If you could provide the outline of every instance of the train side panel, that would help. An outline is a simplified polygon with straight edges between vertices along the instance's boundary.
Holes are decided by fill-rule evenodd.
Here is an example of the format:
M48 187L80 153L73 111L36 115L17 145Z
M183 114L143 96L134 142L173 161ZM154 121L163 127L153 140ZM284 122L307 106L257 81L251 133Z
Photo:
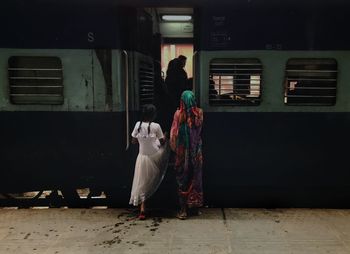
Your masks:
M125 168L124 162L125 154L125 105L124 90L120 84L124 83L123 76L123 61L121 51L115 50L111 53L111 65L113 69L111 76L113 93L110 104L107 103L107 84L104 71L96 53L92 50L49 50L1 49L1 84L1 116L2 120L1 133L6 133L1 144L5 163L3 164L4 176L1 187L4 190L11 190L49 188L62 184L69 186L87 185L109 179L120 179L121 170ZM20 56L53 56L61 58L63 71L64 101L63 105L13 105L9 99L9 81L7 71L8 59L13 55Z

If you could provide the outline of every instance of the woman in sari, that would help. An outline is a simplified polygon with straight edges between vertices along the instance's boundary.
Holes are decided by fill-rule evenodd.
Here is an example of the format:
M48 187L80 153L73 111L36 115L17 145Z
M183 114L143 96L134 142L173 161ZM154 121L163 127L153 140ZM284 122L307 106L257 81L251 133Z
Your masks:
M195 97L192 91L184 91L181 96L180 107L175 113L170 134L170 146L176 155L175 164L176 178L178 186L179 201L181 209L177 216L180 219L186 219L187 215L187 208L197 208L203 205L202 174L202 147L201 132L203 120L203 111L199 108L196 105Z

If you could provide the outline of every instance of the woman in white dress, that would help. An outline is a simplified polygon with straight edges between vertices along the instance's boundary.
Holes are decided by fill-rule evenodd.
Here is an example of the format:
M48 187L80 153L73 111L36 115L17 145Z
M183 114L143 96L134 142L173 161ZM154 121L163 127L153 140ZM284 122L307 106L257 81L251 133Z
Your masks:
M156 115L156 107L151 104L147 104L142 109L142 120L137 122L132 133L132 143L134 144L139 143L139 153L136 160L135 169L131 193L130 201L129 203L135 206L141 205L139 219L145 219L145 202L158 188L163 178L166 171L168 159L170 151L168 143L166 141L165 137L159 124L154 122L153 121Z

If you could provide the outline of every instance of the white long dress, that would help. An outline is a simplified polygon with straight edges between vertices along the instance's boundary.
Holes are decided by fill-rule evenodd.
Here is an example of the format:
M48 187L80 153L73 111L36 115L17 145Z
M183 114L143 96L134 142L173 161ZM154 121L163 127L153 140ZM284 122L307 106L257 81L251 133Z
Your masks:
M167 166L168 158L170 153L170 149L167 143L162 146L160 144L159 139L164 138L162 130L159 124L155 123L143 122L139 131L140 122L137 122L131 135L133 137L138 139L139 147L139 153L136 160L135 169L130 199L129 203L136 206L150 197L158 188L165 174ZM148 127L150 127L150 131L148 134Z

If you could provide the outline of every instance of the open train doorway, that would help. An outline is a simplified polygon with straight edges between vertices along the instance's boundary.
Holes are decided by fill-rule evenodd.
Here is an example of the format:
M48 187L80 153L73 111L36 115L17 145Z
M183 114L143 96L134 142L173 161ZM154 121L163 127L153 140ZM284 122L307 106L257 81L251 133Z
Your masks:
M159 17L159 24L160 32L162 36L161 51L161 64L162 74L165 79L167 74L168 63L173 59L176 58L180 55L184 55L187 59L186 64L184 68L189 79L193 77L192 65L193 47L193 21L194 21L192 8L158 8L157 10Z
M179 104L180 97L183 90L192 90L193 86L193 56L194 48L193 44L194 32L194 21L193 8L182 8L160 7L156 9L158 19L159 33L161 37L159 45L160 57L160 69L163 82L163 91L165 91L161 97L159 105L161 106L160 113L162 119L161 121L166 131L169 131L173 115ZM170 71L169 66L177 66ZM185 57L185 63L181 57Z

